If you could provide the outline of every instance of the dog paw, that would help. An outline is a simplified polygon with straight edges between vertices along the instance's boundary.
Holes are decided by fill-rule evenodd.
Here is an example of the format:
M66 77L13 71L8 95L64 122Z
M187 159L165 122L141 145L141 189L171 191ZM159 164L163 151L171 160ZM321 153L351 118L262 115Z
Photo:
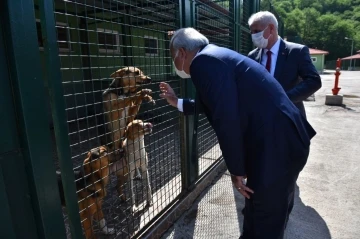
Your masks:
M146 207L150 207L153 206L153 201L151 200L149 201L147 201Z
M103 233L107 235L111 235L115 233L115 229L113 228L109 228L105 227L104 229L103 227Z
M131 208L131 213L133 214L138 211L138 209L134 204Z
M117 190L119 195L120 201L122 203L126 202L126 197L122 191L120 193L119 190Z
M155 105L156 105L156 103L153 99L149 101L150 104Z
M156 105L155 101L153 99L150 95L146 95L142 98L145 100L149 103L153 105Z
M142 88L141 93L143 96L152 94L152 90L150 89L143 89Z
M124 149L116 149L114 152L114 154L120 157L120 158L124 157L125 153Z

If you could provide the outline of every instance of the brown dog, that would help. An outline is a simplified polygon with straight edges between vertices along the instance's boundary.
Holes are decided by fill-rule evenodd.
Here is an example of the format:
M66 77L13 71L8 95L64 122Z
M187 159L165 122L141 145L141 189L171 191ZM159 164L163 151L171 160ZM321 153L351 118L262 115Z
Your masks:
M144 139L145 135L152 133L152 129L153 127L151 123L140 121L142 120L134 120L128 124L125 134L126 139L123 142L123 151L125 155L122 160L118 161L111 166L111 173L114 172L116 173L118 180L117 189L119 194L124 201L126 196L123 193L122 189L125 183L128 179L130 183L131 204L132 202L131 212L134 213L137 209L135 202L134 189L134 185L133 181L136 169L139 168L141 169L142 177L146 187L147 202L147 206L151 206L153 204L152 195L149 176L148 169L148 156L145 147L145 143Z
M112 73L110 77L114 78L108 89L103 92L104 105L108 128L111 132L112 148L117 153L120 148L121 150L122 140L124 136L125 128L129 122L132 122L135 118L140 108L142 101L145 100L155 105L155 102L150 95L153 92L149 89L143 89L140 91L136 92L140 85L151 82L151 78L147 76L139 69L135 67L126 67L115 71L117 72Z
M107 153L107 147L101 146L93 149L87 154L87 158L83 161L83 171L75 171L76 186L78 199L78 203L80 212L80 216L85 233L86 239L91 238L96 238L93 231L93 226L92 219L95 218L99 223L104 234L112 234L115 232L113 228L107 228L106 223L102 209L103 200L106 195L106 186L109 181L109 167L115 157ZM62 205L66 207L65 203L63 187L61 179L61 173L57 171L57 179Z

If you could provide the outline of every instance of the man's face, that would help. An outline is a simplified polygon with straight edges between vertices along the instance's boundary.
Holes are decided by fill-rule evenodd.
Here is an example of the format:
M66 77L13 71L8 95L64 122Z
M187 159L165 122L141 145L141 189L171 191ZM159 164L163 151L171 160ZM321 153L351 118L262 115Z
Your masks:
M258 22L254 22L250 27L251 34L259 33L260 32L264 31L263 36L266 39L268 39L270 35L273 31L274 29L274 25L272 24L265 25ZM264 30L265 28L265 32Z

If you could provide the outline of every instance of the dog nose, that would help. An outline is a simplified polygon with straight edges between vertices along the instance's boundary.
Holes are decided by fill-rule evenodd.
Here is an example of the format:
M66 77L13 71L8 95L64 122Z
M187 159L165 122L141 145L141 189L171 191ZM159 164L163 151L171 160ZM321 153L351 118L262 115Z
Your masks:
M147 83L151 83L152 79L149 77L147 77Z

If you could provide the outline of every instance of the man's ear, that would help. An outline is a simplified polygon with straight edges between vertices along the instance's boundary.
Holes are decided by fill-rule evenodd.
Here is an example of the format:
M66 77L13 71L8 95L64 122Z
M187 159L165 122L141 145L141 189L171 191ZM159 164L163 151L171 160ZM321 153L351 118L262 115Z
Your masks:
M269 24L270 33L273 34L274 33L276 29L274 24Z
M179 48L177 51L178 56L183 57L186 55L185 49L183 48Z

